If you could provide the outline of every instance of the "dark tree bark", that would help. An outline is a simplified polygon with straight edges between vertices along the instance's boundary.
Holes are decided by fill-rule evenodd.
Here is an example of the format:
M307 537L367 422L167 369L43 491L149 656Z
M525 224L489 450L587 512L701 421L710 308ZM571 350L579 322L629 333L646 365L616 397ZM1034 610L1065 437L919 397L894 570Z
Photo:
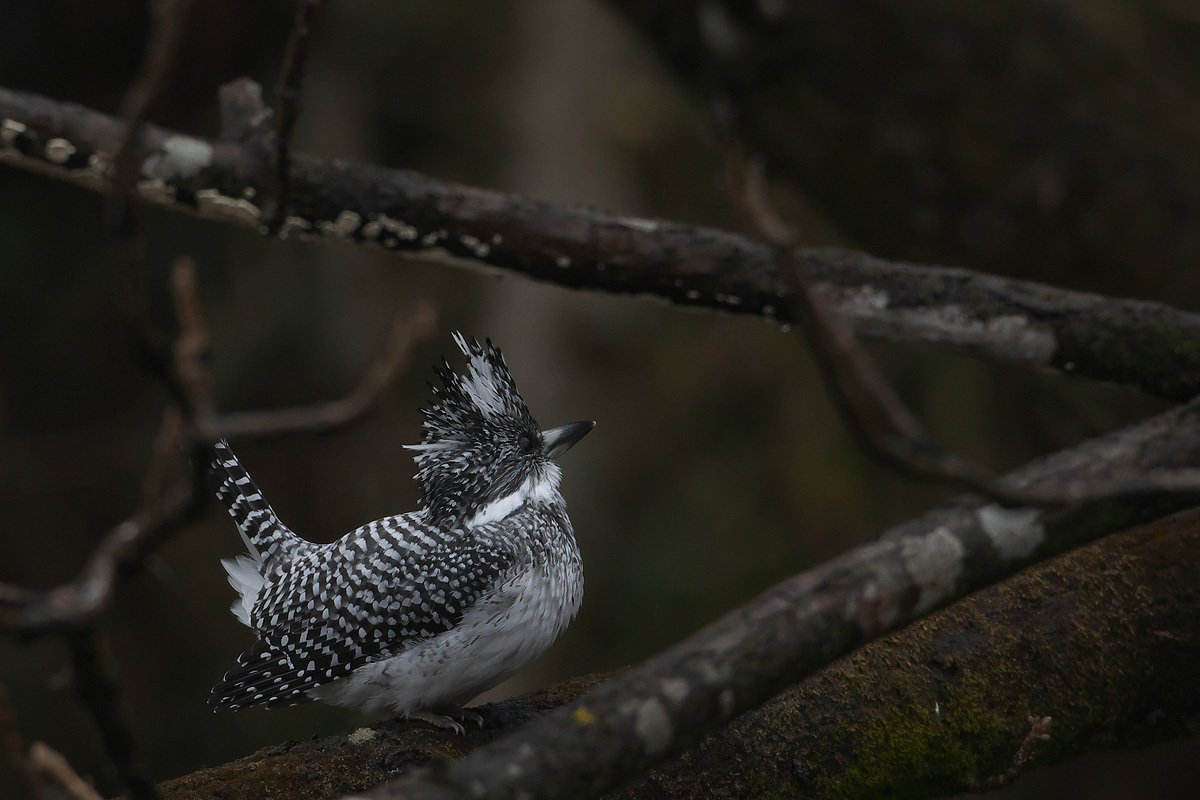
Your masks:
M289 211L275 234L305 236L433 258L452 256L457 264L498 268L567 287L652 296L680 305L756 315L789 323L790 291L767 244L728 231L670 221L638 219L442 182L416 173L293 153ZM1200 392L1200 315L1154 303L1117 299L961 270L889 261L842 249L801 247L797 255L820 293L862 334L889 341L930 343L971 355L1055 369L1065 373L1132 385L1165 398L1185 400ZM261 208L254 201L271 193L271 149L260 128L268 118L255 84L241 80L224 91L225 128L221 141L208 141L146 124L137 149L142 176L138 198L178 211L258 228ZM124 124L102 113L30 94L0 89L0 161L58 177L99 192L112 191L111 156L124 135Z
M810 798L921 798L964 791L973 779L1005 771L1029 729L1027 715L1052 716L1051 739L1038 749L1036 765L1053 763L1100 749L1137 747L1186 734L1200 719L1200 637L1185 634L1200 620L1200 510L1118 534L1034 568L864 648L790 688L621 793L626 798L749 798L798 794ZM460 756L555 708L572 702L608 675L574 679L537 692L481 707L488 726L461 738L417 724L386 722L328 737L270 747L238 761L165 782L159 787L167 800L291 798L317 800L365 790L418 768Z

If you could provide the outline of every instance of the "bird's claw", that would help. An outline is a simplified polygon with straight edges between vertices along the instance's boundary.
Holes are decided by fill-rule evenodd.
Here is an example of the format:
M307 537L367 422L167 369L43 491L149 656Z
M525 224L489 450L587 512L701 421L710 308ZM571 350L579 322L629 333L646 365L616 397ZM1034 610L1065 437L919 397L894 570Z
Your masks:
M461 736L465 736L466 732L465 726L453 718L457 717L464 722L473 722L482 730L484 723L483 717L479 713L472 710L459 708L446 709L450 714L439 713L432 710L420 709L411 711L406 715L408 719L422 721L441 729L450 731Z

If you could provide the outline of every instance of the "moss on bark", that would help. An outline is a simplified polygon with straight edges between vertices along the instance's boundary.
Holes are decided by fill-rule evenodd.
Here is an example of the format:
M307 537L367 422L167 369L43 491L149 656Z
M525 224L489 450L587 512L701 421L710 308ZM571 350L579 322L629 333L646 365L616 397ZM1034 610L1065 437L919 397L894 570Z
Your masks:
M1036 764L1052 763L1098 749L1140 747L1159 740L1194 735L1200 727L1200 637L1193 635L1200 617L1200 511L1193 511L1119 534L1031 569L865 647L788 690L622 793L629 798L922 798L961 791L971 779L1004 772L1029 728L1028 715L1053 716L1051 739L1040 748ZM333 736L269 748L237 761L162 784L164 800L292 798L332 798L369 788L423 766L452 759L586 692L607 676L587 676L481 708L488 727L461 738L414 723L386 722Z

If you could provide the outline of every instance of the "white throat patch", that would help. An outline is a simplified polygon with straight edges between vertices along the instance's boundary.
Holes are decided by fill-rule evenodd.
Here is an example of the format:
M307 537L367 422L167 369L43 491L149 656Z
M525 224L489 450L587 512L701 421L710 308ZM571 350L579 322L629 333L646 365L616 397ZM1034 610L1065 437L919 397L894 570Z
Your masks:
M500 521L527 504L538 505L546 505L562 499L559 490L561 478L561 469L555 464L549 463L540 475L532 475L512 493L489 503L466 522L467 526L472 527Z

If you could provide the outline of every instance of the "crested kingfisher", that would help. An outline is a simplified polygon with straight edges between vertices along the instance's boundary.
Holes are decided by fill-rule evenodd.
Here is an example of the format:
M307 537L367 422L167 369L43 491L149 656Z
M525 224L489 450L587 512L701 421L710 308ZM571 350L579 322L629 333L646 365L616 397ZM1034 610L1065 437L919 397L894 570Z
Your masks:
M478 694L504 681L544 652L579 612L583 592L582 561L560 488L561 471L555 460L595 427L590 420L541 431L519 393L500 350L488 340L482 345L457 333L453 336L468 365L457 375L446 361L436 372L442 386L430 385L435 399L423 412L423 442L412 446L422 495L419 510L370 522L325 545L308 542L284 526L224 440L214 446L213 469L222 482L217 493L235 521L249 553L221 561L238 596L232 612L256 633L256 640L212 691L210 702L218 709L288 705L314 699L371 713L382 711L423 720L461 733L464 727L452 717L482 723L482 717L461 707Z

